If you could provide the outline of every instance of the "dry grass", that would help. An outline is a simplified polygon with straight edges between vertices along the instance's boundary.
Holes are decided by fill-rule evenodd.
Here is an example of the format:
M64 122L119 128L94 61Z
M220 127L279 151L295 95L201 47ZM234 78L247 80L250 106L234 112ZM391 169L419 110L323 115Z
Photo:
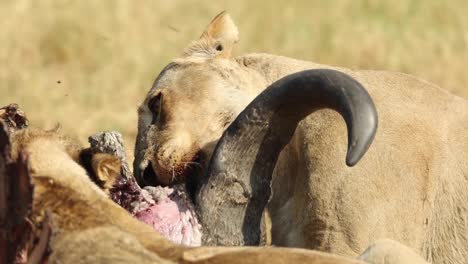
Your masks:
M136 109L160 69L179 53L190 40L198 37L211 18L221 10L227 9L237 22L241 33L241 42L236 50L237 54L248 52L269 52L328 64L359 68L396 70L417 75L435 83L461 96L468 97L468 75L465 71L468 57L468 0L429 1L417 0L380 1L376 0L291 1L267 0L259 1L131 0L0 0L0 7L0 66L0 105L17 101L25 110L35 126L51 127L59 122L66 133L74 135L85 143L88 135L100 130L118 130L123 133L128 146L132 146L136 132Z

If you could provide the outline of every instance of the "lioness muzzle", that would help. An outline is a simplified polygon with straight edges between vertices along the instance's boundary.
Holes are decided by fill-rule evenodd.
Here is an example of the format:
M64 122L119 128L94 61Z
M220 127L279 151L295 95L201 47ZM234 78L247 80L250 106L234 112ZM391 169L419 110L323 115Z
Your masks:
M362 157L374 139L377 127L377 111L371 98L362 85L348 75L334 70L324 69L315 69L292 74L281 79L271 85L247 106L227 129L218 143L211 160L207 174L202 180L197 196L197 206L202 226L211 226L216 228L206 229L203 238L203 245L258 245L260 237L260 223L263 210L267 203L271 193L270 186L272 173L281 150L291 139L299 122L313 112L320 109L329 108L339 112L346 122L348 133L348 149L345 163L349 166L354 166Z

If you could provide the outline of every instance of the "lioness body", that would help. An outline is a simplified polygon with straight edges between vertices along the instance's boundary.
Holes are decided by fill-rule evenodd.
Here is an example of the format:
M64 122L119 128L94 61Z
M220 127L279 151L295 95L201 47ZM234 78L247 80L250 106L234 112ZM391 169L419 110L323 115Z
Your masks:
M225 128L244 107L270 84L286 75L307 69L328 68L345 72L365 86L374 101L379 115L379 128L374 142L360 163L352 168L346 166L344 160L347 142L345 124L337 113L326 110L315 112L300 123L292 139L280 155L273 175L272 196L267 208L271 218L271 238L274 245L311 248L346 255L354 256L375 240L385 238L397 240L416 250L428 260L437 263L461 263L468 258L467 238L468 228L468 194L464 191L468 186L467 172L468 134L468 104L466 100L452 95L429 83L401 73L376 71L355 71L265 54L253 54L231 59L229 55L233 44L237 41L237 29L228 16L220 15L214 19L199 41L192 43L181 58L176 59L159 76L139 111L139 129L136 150L135 170L143 179L149 165L160 184L169 184L174 180L190 176L183 163L189 163L201 155L208 161L214 146ZM154 98L163 98L154 106Z
M468 170L468 164L464 158L468 149L468 116L466 100L451 95L428 83L405 74L389 72L369 71L354 71L338 68L353 77L364 85L375 102L379 115L379 128L374 142L360 163L351 169L344 162L347 141L345 124L337 113L326 110L314 113L301 123L290 143L281 154L273 176L272 197L268 207L272 222L272 243L278 245L312 248L354 256L375 239L388 238L403 242L434 260L459 258L461 252L453 251L451 257L437 255L452 247L462 249L462 245L451 244L464 237L460 229L468 233L468 223L464 221L468 214L468 194L462 191L468 184L464 176ZM323 68L327 66L267 55L252 55L237 59L249 68L261 71L269 83L288 74L306 69Z

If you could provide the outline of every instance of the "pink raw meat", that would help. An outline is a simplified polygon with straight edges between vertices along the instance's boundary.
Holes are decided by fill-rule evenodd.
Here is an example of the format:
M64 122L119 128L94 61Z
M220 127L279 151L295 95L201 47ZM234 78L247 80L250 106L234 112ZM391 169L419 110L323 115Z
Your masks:
M159 187L146 187L143 189L139 188L134 181L123 181L111 192L113 200L132 213L136 218L150 226L166 238L176 243L189 246L201 246L201 227L198 222L195 210L190 200L185 193L185 186L181 185L172 188L157 186Z

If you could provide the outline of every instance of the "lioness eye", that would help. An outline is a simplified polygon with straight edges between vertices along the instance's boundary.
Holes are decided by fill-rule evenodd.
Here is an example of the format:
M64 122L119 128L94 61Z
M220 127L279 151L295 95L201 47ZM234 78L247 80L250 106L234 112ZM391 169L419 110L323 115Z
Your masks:
M159 121L161 110L162 103L161 105L162 98L162 94L160 92L159 94L150 99L148 103L148 107L152 113L152 124L156 124Z

